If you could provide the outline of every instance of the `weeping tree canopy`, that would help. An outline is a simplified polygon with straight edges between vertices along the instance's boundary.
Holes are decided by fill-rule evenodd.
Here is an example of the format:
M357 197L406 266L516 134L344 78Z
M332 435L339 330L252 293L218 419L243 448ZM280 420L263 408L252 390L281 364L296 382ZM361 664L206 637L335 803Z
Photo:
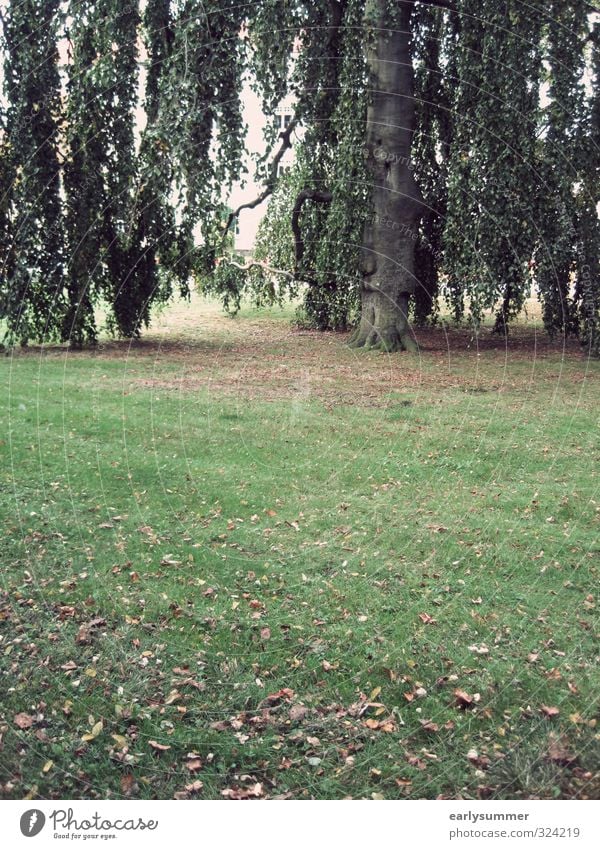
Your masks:
M110 329L126 338L138 335L156 306L188 291L194 279L234 309L246 292L265 302L301 295L303 320L319 329L354 329L351 345L389 350L416 347L410 325L436 321L441 306L478 327L485 313L495 314L494 329L503 334L533 292L539 299L548 333L579 336L587 351L600 352L599 207L600 199L599 15L586 0L504 0L441 0L432 3L403 0L259 0L250 6L226 0L8 0L2 6L3 97L0 103L0 325L8 343L58 339L79 346L96 341L98 306L106 312ZM258 235L255 262L246 266L232 255L232 231L239 211L227 208L228 190L245 174L244 84L258 91L266 118L265 155L255 163L259 191L254 206L265 201L266 213ZM296 115L281 134L272 119L283 97L292 95ZM295 146L295 166L281 179L278 166L285 150Z

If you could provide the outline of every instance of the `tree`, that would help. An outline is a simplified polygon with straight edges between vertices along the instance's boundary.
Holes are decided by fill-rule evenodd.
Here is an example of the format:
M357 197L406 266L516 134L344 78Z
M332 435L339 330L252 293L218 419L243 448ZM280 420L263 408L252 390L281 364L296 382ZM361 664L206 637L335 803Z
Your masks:
M339 67L351 56L356 73L339 75L335 103L329 109L329 123L338 131L333 151L313 141L322 130L307 134L298 155L304 186L332 194L328 210L315 210L307 203L301 221L304 237L299 278L308 285L304 308L317 327L343 326L345 318L328 306L343 303L351 321L354 302L347 290L361 292L360 321L350 344L387 349L414 346L406 325L408 298L418 324L435 318L440 289L457 320L467 317L478 328L486 310L496 310L495 330L504 334L535 285L542 304L545 327L549 333L579 333L589 350L598 350L600 287L597 270L598 143L593 133L594 87L583 83L597 61L598 20L583 0L523 6L518 0L402 3L369 2L328 4L342 9ZM346 34L354 28L359 10L367 49L363 54ZM364 232L357 239L355 221L364 221ZM345 107L350 99L355 112L351 120ZM366 163L357 161L356 150L365 151ZM282 238L280 223L272 236ZM310 127L311 115L301 115Z
M413 3L399 1L393 9L387 0L367 0L365 7L365 29L369 35L367 53L368 83L371 93L366 122L366 137L367 168L371 181L371 215L365 223L362 251L361 313L359 325L351 340L353 347L379 347L389 352L401 348L416 350L417 346L410 332L408 320L408 302L416 287L415 260L415 244L423 208L423 198L414 176L411 156L415 118L414 76L411 52L411 22Z
M549 334L579 334L589 352L600 351L600 284L598 280L598 16L586 0L504 0L258 0L252 5L210 0L28 0L8 3L3 22L5 116L0 148L0 260L0 310L11 340L63 338L78 346L97 339L96 306L106 306L110 328L127 338L138 335L151 318L153 305L168 300L175 291L187 295L192 277L234 306L248 289L264 300L304 291L304 319L319 329L354 329L350 345L389 351L417 346L409 323L435 322L441 300L459 322L467 317L476 329L487 311L495 312L494 330L504 334L535 286ZM229 255L228 238L238 211L226 209L227 189L244 174L243 84L249 79L262 96L264 113L271 118L283 96L293 94L297 114L279 138L272 121L266 131L267 153L255 165L263 187L252 206L276 196L260 236L260 259L248 269ZM294 172L279 186L278 164L301 126ZM289 216L286 227L277 209Z

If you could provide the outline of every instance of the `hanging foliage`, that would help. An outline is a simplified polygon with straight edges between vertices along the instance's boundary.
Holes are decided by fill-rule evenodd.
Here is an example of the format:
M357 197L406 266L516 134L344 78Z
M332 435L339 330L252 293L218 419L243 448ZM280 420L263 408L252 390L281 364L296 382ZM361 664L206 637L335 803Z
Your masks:
M538 198L540 234L535 256L537 285L540 293L545 327L550 334L560 333L565 335L577 332L578 325L573 296L573 277L576 260L576 216L575 185L578 181L578 165L580 161L581 128L584 117L584 91L583 87L584 57L582 42L587 29L587 3L577 0L567 3L555 1L549 5L544 34L545 38L548 104L544 111L544 130L539 149L539 167L542 178L541 190Z
M57 42L61 20L59 0L11 0L4 12L3 24L4 72L4 94L7 104L0 154L1 201L0 206L1 268L0 289L0 317L6 321L5 339L10 343L57 337L64 308L63 288L65 256L60 189L59 143L61 94Z
M532 186L540 183L536 170L535 152L539 121L539 83L541 68L540 40L542 15L537 11L526 14L521 3L465 0L460 7L460 36L457 43L456 72L456 93L452 103L454 128L449 165L447 222L444 230L445 264L448 274L448 297L455 317L463 317L467 298L470 318L478 326L485 310L494 309L500 301L495 328L504 331L508 320L519 312L530 291L530 264L536 237L535 211L532 205Z
M415 10L415 38L414 43L416 122L412 161L415 171L415 177L423 195L424 207L416 248L416 267L418 271L418 279L414 297L414 319L417 326L435 321L439 305L440 277L443 261L443 237L448 199L448 164L453 126L451 109L452 87L456 78L456 51L458 16L438 7L420 3Z
M583 346L591 354L600 356L600 220L597 212L600 206L600 22L597 18L592 27L588 43L590 76L589 93L584 105L584 118L581 123L578 144L578 182L575 195L575 205L577 237L575 301L577 306Z

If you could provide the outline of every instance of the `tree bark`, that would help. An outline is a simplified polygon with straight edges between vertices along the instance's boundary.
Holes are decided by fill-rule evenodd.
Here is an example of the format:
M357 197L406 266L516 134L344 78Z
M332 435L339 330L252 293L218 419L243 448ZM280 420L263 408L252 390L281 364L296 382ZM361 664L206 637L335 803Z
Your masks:
M361 258L361 322L350 340L351 347L375 348L386 351L417 350L417 344L408 321L409 297L416 289L415 266L415 251L423 201L414 177L411 161L411 148L415 117L410 21L413 3L402 0L366 0L366 31L375 31L367 49L371 96L367 117L365 154L372 187L372 215L365 225Z

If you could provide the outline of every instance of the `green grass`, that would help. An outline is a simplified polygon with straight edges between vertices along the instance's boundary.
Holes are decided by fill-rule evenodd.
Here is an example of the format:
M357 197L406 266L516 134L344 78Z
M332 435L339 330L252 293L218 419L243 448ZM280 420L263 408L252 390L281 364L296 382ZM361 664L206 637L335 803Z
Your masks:
M421 359L349 354L334 336L298 335L286 347L283 322L246 314L233 322L181 333L181 350L165 349L157 342L88 354L30 351L0 362L3 398L0 471L2 530L0 781L8 798L93 798L249 795L301 798L434 798L593 797L598 795L597 660L598 553L598 368L573 353L509 357L498 351L425 352ZM283 364L291 370L301 354L305 375L269 395ZM310 382L311 362L333 380L326 398ZM257 331L251 374L244 371L247 329ZM389 384L377 400L366 392L373 369ZM354 402L348 368L365 377ZM476 698L466 711L456 705L457 688ZM403 385L403 363L417 370L419 379ZM88 634L81 626L102 619ZM161 753L149 741L171 747Z

